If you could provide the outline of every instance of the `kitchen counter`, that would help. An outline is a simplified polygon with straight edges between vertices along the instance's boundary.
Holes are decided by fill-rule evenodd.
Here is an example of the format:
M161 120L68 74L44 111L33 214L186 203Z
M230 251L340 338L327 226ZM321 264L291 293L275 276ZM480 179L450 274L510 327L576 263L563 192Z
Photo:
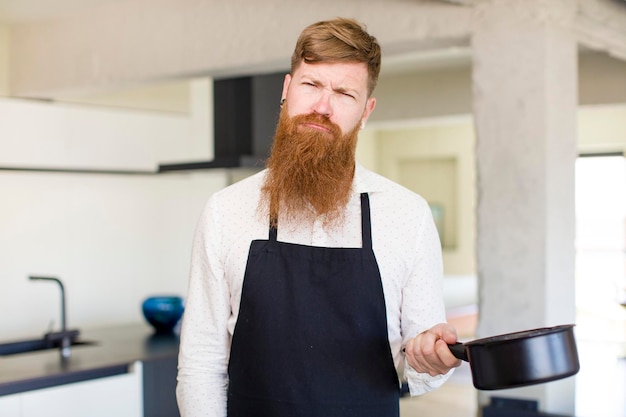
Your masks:
M41 351L0 357L0 396L18 393L127 373L134 362L139 361L146 363L166 360L175 361L178 351L179 337L175 334L155 334L150 325L138 323L94 329L81 329L79 340L95 343L91 344L73 346L71 357L63 362L58 350Z

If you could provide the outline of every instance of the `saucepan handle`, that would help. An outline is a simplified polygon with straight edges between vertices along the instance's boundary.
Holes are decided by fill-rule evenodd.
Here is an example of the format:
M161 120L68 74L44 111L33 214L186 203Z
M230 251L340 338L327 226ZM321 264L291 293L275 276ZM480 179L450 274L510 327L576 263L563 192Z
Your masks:
M449 343L448 347L453 355L458 359L468 362L470 362L469 361L464 343L457 342L457 343L450 345Z

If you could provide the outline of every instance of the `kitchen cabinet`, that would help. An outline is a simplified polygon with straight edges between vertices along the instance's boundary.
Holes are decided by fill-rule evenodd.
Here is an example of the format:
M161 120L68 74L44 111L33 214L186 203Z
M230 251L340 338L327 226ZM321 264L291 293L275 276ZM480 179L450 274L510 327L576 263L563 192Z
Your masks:
M130 373L31 391L0 397L0 414L4 417L86 417L108 417L112 416L125 417L143 417L142 388L142 362L135 362Z
M0 396L0 416L7 417L20 417L20 399L18 395L11 395L9 396Z
M96 329L87 329L81 332L81 337L94 343L73 348L71 358L60 362L58 350L36 352L0 357L0 417L111 417L178 417L175 393L179 339L177 334L155 334L153 329L145 324L130 324Z
M158 360L147 361L143 365L143 396L144 412L143 417L180 417L175 394L176 386L177 366L178 362L176 356L168 358L162 358Z

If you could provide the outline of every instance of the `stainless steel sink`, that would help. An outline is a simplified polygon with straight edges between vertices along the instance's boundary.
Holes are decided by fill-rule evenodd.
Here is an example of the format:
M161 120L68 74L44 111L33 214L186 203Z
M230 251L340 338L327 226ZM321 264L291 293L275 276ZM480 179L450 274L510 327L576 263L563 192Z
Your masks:
M66 325L66 302L64 286L60 279L54 277L36 276L30 276L29 280L55 282L59 286L61 298L61 327L60 331L51 331L47 333L41 338L20 340L0 343L0 357L31 352L50 350L55 349L60 351L62 360L67 360L70 356L72 346L91 345L96 344L95 342L80 340L78 338L80 331L73 329L68 329Z
M49 337L52 335L47 333L43 338L22 340L0 343L0 356L6 356L24 353L57 349L57 350L61 348L62 339L58 337ZM98 344L93 341L79 340L71 337L71 346L85 346Z

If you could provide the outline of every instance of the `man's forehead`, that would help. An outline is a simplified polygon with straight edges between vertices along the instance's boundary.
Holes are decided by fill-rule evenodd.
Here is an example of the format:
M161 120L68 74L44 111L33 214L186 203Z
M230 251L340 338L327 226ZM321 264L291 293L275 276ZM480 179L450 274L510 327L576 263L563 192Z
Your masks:
M324 83L331 83L335 86L342 86L354 88L359 88L367 85L368 72L366 64L358 62L344 62L322 63L308 64L303 62L295 71L294 77L301 78L311 78Z

